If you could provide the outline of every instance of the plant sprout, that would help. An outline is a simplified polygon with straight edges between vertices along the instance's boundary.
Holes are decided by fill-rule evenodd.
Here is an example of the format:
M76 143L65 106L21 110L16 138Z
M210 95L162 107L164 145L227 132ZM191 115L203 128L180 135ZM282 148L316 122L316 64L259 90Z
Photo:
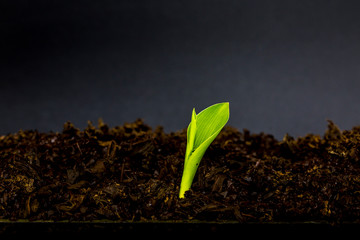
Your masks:
M180 187L179 198L184 198L185 192L189 190L198 167L201 160L206 151L209 146L220 132L227 122L229 118L229 102L215 104L205 109L196 115L195 108L193 110L191 120L187 130L187 144L185 156L184 167L181 183Z

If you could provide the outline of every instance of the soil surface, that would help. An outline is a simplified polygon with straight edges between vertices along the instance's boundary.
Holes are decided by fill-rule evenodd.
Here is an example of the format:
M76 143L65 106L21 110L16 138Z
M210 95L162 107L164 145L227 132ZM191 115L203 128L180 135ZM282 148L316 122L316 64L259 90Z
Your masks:
M351 130L341 131L330 121L324 136L310 134L296 139L287 135L280 141L267 134L252 134L247 130L240 131L231 127L225 127L208 149L200 164L191 189L184 199L179 199L178 195L186 146L186 129L173 133L165 133L160 126L153 130L141 120L111 128L101 121L96 128L90 122L87 128L82 131L76 128L70 123L66 123L61 133L42 133L35 131L24 131L0 137L0 219L59 220L87 221L103 219L127 221L178 220L232 221L247 222L300 221L327 221L331 223L356 222L360 217L360 127L355 127Z

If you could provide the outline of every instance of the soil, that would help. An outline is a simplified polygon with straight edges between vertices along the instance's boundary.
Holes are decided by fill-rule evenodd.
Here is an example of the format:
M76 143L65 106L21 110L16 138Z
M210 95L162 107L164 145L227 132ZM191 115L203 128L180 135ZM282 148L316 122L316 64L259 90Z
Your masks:
M191 189L184 199L179 199L178 195L186 146L186 129L166 134L161 126L153 129L140 120L111 128L100 120L97 128L90 123L86 129L80 130L70 123L66 123L62 132L41 133L34 130L21 131L0 137L0 219L93 221L101 219L127 221L186 221L191 220L210 221L269 222L325 221L330 223L357 222L360 217L360 127L355 127L351 130L340 131L336 125L329 120L328 128L323 136L311 134L295 139L287 134L281 141L268 134L253 134L246 130L241 131L229 126L225 127L210 146L202 159Z

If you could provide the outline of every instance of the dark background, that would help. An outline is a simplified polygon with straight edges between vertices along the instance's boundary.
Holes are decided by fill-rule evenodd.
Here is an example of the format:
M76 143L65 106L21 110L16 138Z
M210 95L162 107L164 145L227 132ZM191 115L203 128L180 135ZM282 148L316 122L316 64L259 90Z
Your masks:
M293 1L289 0L187 0L138 1L134 0L84 1L22 1L10 0L0 2L1 52L0 79L0 135L24 129L37 129L41 131L61 131L64 122L70 121L83 130L89 120L95 123L101 118L112 127L141 118L153 127L164 125L166 133L187 127L193 106L198 111L217 102L229 101L231 114L229 124L239 129L246 128L255 133L264 132L269 133L280 139L287 133L295 137L310 133L323 134L327 124L326 120L331 119L343 130L360 124L360 1L308 0Z

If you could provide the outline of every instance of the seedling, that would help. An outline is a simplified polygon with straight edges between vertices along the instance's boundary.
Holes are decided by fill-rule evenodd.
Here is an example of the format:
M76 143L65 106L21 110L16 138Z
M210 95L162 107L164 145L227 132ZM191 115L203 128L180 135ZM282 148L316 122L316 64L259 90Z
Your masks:
M200 162L207 149L209 146L220 132L227 122L229 118L229 102L219 103L211 106L205 109L196 115L195 108L193 109L191 121L188 127L187 132L187 144L185 156L184 167L181 183L180 187L179 198L184 198L185 192L189 190L191 186L196 172Z

